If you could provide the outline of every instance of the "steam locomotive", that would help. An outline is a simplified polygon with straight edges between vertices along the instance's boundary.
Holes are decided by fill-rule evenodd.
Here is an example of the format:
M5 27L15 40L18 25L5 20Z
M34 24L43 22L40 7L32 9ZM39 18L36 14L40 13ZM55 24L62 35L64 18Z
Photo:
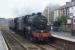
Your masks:
M45 41L49 40L49 37L51 37L50 32L50 25L49 25L46 17L40 13L35 14L34 12L32 15L27 15L20 17L18 17L10 21L9 28L15 31L20 32L22 32L17 34L19 34L34 42L41 41Z

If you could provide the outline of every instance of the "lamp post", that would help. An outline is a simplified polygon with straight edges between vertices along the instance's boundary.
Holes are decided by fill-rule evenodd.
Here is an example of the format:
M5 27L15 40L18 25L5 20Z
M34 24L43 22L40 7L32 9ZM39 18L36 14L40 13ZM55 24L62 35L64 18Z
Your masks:
M75 35L75 27L74 29L75 21L75 16L73 16L71 20L71 22L72 20L71 27L72 32L71 32L74 37Z

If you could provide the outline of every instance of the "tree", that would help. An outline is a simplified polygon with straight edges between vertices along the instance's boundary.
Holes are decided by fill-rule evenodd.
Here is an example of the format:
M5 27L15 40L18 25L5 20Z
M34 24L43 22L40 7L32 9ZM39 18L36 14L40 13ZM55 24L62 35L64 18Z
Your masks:
M65 16L61 16L60 18L61 24L62 24L66 25L67 21L67 17Z
M60 18L62 29L64 31L68 30L66 28L67 21L67 17L65 16L61 16Z

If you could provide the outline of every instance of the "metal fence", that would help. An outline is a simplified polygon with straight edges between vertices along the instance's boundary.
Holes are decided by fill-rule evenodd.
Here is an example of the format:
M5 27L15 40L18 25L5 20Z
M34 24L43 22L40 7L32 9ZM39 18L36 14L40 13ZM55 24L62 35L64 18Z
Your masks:
M57 26L51 25L51 31L62 32L71 32L71 28L72 30L71 25L72 24L68 24L64 25L64 24L60 26Z

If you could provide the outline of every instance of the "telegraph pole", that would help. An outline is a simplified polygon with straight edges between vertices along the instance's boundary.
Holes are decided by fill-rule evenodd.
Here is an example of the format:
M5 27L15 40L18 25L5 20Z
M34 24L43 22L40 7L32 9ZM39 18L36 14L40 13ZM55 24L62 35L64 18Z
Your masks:
M49 23L49 6L48 8L48 25Z

